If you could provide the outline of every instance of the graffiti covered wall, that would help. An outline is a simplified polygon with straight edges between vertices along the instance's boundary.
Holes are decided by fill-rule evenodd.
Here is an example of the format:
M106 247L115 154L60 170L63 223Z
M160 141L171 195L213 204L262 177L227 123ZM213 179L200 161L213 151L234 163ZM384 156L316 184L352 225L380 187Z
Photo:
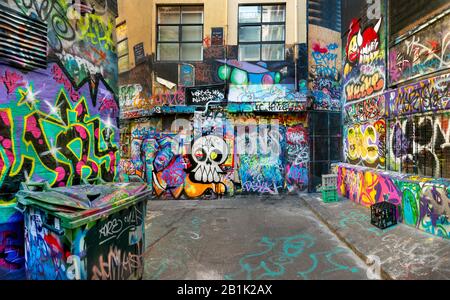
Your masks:
M421 113L436 112L450 109L450 74L446 74L440 76L428 78L417 82L402 86L397 89L392 90L387 93L389 102L389 115L391 118L395 117Z
M119 158L119 134L118 130L119 106L115 93L117 81L117 58L114 39L115 17L106 7L92 1L81 7L77 6L80 1L66 1L60 0L42 1L0 0L1 4L13 9L23 16L37 19L48 23L48 41L47 68L29 70L19 69L0 61L0 249L0 278L11 276L11 271L20 264L22 272L24 265L23 241L16 237L23 236L22 215L16 217L14 208L17 193L22 182L39 181L46 181L53 187L78 185L87 180L101 179L112 182L116 177ZM4 277L3 270L8 274Z
M396 84L416 77L426 75L441 70L450 68L450 15L447 15L419 32L391 47L389 53L389 72L390 84Z
M386 110L387 95L383 93L386 85L386 66L385 62L386 50L386 32L385 1L367 1L362 14L359 19L354 18L349 25L345 38L345 47L343 44L343 97L346 103L344 107L344 152L345 162L356 165L380 169L384 169L386 165L386 137L387 133L386 120L387 115Z
M298 112L307 110L307 88L306 84L307 74L307 63L306 45L286 45L286 60L279 62L245 62L237 60L237 46L205 46L203 52L203 61L190 64L180 63L161 62L155 61L154 55L148 56L146 62L121 75L121 84L119 88L119 100L122 111L122 119L130 119L164 113L193 113L196 109L186 102L186 90L191 87L198 86L215 86L223 84L228 84L229 88L224 100L229 102L228 107L229 112ZM294 67L296 58L298 67ZM210 102L218 101L221 99L214 99ZM296 50L299 55L293 55Z
M432 115L421 115L410 118L404 118L391 121L390 125L389 136L389 169L395 171L400 171L404 173L409 173L428 176L450 178L450 153L449 144L450 138L449 121L450 117L449 113L443 113Z
M448 195L450 169L448 145L449 141L449 100L450 81L446 73L430 77L429 74L447 68L447 60L449 46L447 33L448 15L422 29L418 32L398 42L389 49L388 69L384 68L385 50L383 16L379 19L374 17L363 29L362 23L369 18L364 16L360 21L354 20L349 28L344 66L344 96L347 102L344 108L344 153L347 164L338 164L338 190L340 195L368 207L376 203L384 201L385 196L398 207L398 217L402 222L438 236L449 238L450 223L448 218L450 205ZM389 74L391 89L385 90L384 73ZM427 79L413 80L417 77L429 75ZM365 42L366 37L373 40L369 43Z
M0 74L14 80L9 80L0 87L1 145L1 171L0 182L2 193L2 201L12 201L22 182L31 181L47 181L52 186L78 185L84 181L99 178L112 182L116 175L116 161L118 161L118 136L117 127L118 107L113 94L102 81L98 82L97 99L92 99L88 83L77 89L58 64L50 64L45 74L39 73L24 74L17 70L4 66L0 66Z
M103 5L94 0L86 1L82 6L81 1L53 0L0 0L0 4L3 4L27 16L38 19L48 24L48 57L59 60L64 68L71 76L74 82L78 86L92 75L100 74L112 89L116 92L118 79L116 45L115 40L115 17L108 9L107 5L109 1L102 1Z
M397 206L400 219L404 223L415 227L421 230L446 238L450 238L450 222L449 218L450 208L450 200L448 196L448 191L450 184L449 180L415 176L392 172L385 172L372 169L344 164L338 165L338 192L340 195L365 206L369 206L376 203L384 201L384 195L388 195L388 200Z
M340 32L335 31L314 25L309 25L309 35L310 37L308 45L309 49L309 59L308 63L309 71L309 88L311 92L313 105L313 109L318 110L341 110L341 45Z
M176 119L169 128L162 128L160 118L153 119L147 124L131 125L132 141L130 159L120 161L122 175L139 177L152 185L156 196L163 199L197 198L212 199L225 195L232 195L239 193L276 194L285 191L289 192L306 190L308 183L309 144L306 115L296 117L287 115L274 116L234 115L216 111L196 114L189 119ZM181 124L183 129L179 130Z
M374 1L371 5L367 7L367 12L358 18L353 19L348 29L348 33L345 42L345 46L342 47L343 53L343 95L347 103L370 97L382 92L386 84L386 67L385 63L386 51L386 35L385 31L386 17L382 13L385 9L384 1ZM377 6L375 10L372 6Z
M309 145L306 115L302 114L308 109L307 92L307 44L287 45L285 50L286 60L278 62L245 62L237 60L237 46L216 46L204 44L203 61L187 64L155 61L154 55L149 56L146 62L121 75L120 100L122 110L121 119L128 119L130 135L130 156L120 161L121 179L134 180L142 179L151 185L156 196L161 199L189 199L193 198L212 199L225 195L232 195L236 193L267 193L276 194L283 191L306 190L308 183ZM298 117L288 116L290 112L300 113ZM239 153L242 148L247 152ZM179 129L180 123L184 129Z
M344 152L346 161L352 164L382 169L385 167L386 135L386 124L384 119L381 119L374 122L354 124L345 126L344 133Z

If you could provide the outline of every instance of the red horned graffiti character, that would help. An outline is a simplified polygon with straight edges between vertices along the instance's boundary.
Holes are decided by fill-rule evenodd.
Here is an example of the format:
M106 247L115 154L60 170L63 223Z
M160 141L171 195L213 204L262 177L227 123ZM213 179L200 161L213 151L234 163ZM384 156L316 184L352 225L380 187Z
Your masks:
M350 65L354 65L359 62L359 63L363 63L369 61L373 59L373 54L379 50L380 43L379 36L379 32L381 25L382 19L380 18L375 26L369 26L361 32L359 20L353 19L351 23L349 28L349 32L347 38L347 43L346 48L347 60Z
M349 64L354 65L358 62L359 58L359 54L358 35L360 32L360 27L359 20L355 19L353 19L350 25L348 37L347 35L346 53L347 55L347 60Z
M380 46L379 33L380 28L382 19L380 18L374 27L370 26L365 29L361 35L361 31L358 32L357 42L359 47L359 56L360 63L368 63L374 60L377 55Z

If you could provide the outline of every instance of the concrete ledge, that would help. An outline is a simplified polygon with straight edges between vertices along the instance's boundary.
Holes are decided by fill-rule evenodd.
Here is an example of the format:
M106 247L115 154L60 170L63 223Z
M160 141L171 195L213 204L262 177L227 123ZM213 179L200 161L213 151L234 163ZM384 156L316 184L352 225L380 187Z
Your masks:
M331 203L323 203L320 194L311 194L301 196L302 200L327 227L343 242L348 246L361 258L366 261L373 256L378 257L381 265L381 277L385 279L392 279L425 280L450 279L450 241L418 230L402 224L383 230L378 229L370 224L370 209L340 197L341 202Z

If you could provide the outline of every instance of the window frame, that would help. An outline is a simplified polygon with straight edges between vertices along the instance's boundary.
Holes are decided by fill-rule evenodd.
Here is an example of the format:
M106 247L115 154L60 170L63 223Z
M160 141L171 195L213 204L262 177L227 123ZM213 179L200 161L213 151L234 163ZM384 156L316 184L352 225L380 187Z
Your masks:
M117 40L117 51L120 43L126 42L127 48L126 46L127 50L126 54L119 55L118 50L117 53L118 73L120 74L128 71L131 69L129 53L129 45L128 40L129 42L128 34L126 34L126 36L120 40ZM119 60L127 55L128 57L128 68L124 70L121 71L119 65ZM127 26L126 21L124 21L116 25L116 29L123 25Z
M185 62L190 63L196 63L204 61L204 55L203 53L204 49L203 45L204 37L204 27L205 19L204 4L187 4L185 5L157 5L156 10L156 62L173 63ZM202 7L202 23L193 23L183 24L182 19L183 7ZM175 24L161 24L159 18L159 9L162 8L168 8L179 7L179 22ZM182 56L181 49L183 44L201 44L201 59L197 60L184 60L180 57ZM177 44L179 49L178 54L178 60L161 60L159 57L159 44ZM182 33L183 27L198 27L199 25L201 28L201 40L197 41L183 41L183 35ZM160 41L160 26L167 27L178 27L178 41Z
M240 4L238 7L238 14L237 18L238 22L237 31L238 57L239 60L240 56L240 45L259 45L259 60L244 60L242 61L253 62L265 61L268 62L276 62L285 61L286 57L286 34L287 30L286 25L287 14L286 7L286 3L263 3L253 4L248 3L244 4ZM284 6L284 20L276 22L263 22L263 8L268 6ZM240 7L261 7L261 17L259 22L249 22L241 23L240 18ZM263 41L263 26L269 26L271 25L276 26L284 26L284 32L283 39L278 41ZM263 60L263 45L283 45L283 56L281 60ZM260 40L257 42L241 42L240 29L246 27L260 27Z

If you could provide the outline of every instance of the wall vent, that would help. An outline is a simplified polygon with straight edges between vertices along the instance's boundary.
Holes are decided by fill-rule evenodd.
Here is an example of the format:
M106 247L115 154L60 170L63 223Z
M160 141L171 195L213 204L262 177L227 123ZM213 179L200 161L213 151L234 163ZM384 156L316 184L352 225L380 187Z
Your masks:
M28 69L47 68L47 25L41 21L33 19L25 15L19 13L4 6L0 5L0 61L6 62L13 65Z

